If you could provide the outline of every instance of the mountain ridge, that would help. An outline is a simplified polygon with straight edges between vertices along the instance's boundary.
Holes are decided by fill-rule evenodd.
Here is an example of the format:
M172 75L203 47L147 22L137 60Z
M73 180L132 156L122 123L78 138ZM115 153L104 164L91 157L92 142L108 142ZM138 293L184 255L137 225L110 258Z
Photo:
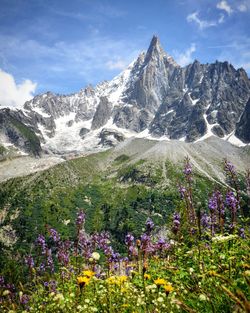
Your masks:
M240 123L240 119L244 115L248 121L248 113L244 113L250 96L250 82L243 68L237 70L227 62L217 62L210 64L202 64L196 60L191 64L184 67L179 66L172 57L164 51L157 36L153 37L146 53L141 53L124 71L109 82L105 81L95 87L89 86L77 93L69 95L57 95L50 92L35 96L32 100L26 102L19 116L24 124L31 128L40 139L43 151L48 153L65 154L74 152L98 150L112 146L129 137L138 137L159 140L177 140L191 142L202 140L211 136L216 136L237 145L244 145L250 142L249 137L245 136L248 123ZM4 127L0 123L0 131L6 135Z

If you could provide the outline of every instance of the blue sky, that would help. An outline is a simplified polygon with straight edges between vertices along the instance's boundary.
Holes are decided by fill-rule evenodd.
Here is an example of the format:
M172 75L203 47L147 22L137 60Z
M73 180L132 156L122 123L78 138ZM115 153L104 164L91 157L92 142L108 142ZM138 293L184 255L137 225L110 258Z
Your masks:
M0 0L0 101L7 101L12 98L19 98L22 91L28 95L49 91L66 94L76 92L88 84L94 85L103 80L110 80L123 69L143 50L147 49L153 34L158 35L164 49L176 59L180 64L185 65L197 59L203 63L228 60L236 67L244 67L250 74L250 0L171 0L70 0ZM9 88L9 95L2 96Z

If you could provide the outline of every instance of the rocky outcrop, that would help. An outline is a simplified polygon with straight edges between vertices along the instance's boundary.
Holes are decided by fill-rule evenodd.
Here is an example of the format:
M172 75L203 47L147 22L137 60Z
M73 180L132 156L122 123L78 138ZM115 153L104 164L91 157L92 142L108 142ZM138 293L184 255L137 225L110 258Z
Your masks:
M99 143L99 144L103 146L114 146L123 141L124 141L125 138L123 134L119 132L113 130L107 129L103 129L100 134L99 137L101 139Z
M245 143L250 143L250 97L249 99L246 106L244 111L239 121L236 126L236 128L235 135L241 140Z
M41 148L40 141L38 137L35 133L30 124L29 127L22 122L26 118L21 111L12 111L9 109L2 109L0 112L0 133L7 141L20 149L21 151L38 156L41 154ZM25 121L28 122L28 120Z
M112 104L109 103L107 98L105 97L101 97L92 121L92 127L91 125L92 130L98 129L99 128L105 125L108 121L111 115L112 111Z

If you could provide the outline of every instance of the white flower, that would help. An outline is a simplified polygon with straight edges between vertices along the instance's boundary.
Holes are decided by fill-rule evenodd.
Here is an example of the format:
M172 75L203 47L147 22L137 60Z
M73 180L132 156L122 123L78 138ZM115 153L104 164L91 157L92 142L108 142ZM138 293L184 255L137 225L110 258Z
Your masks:
M237 235L230 234L232 235L224 236L217 236L212 238L212 241L215 242L224 242L234 239L238 238Z
M94 260L98 261L100 258L100 254L97 252L93 252L92 255L91 255Z
M206 295L202 294L199 295L199 300L202 301L206 301L207 299Z

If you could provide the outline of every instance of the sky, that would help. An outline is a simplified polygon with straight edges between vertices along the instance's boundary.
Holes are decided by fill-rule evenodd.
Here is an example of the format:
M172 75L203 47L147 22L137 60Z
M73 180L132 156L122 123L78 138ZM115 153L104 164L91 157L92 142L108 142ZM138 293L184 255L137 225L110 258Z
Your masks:
M203 63L209 63L226 60L233 64L236 68L243 67L250 77L250 0L125 0L0 0L0 102L1 106L19 107L27 100L31 99L34 95L48 91L56 93L67 94L75 93L89 84L95 85L104 80L109 80L117 75L143 51L147 50L153 35L157 35L164 50L174 57L177 63L184 66L192 62L196 59Z

